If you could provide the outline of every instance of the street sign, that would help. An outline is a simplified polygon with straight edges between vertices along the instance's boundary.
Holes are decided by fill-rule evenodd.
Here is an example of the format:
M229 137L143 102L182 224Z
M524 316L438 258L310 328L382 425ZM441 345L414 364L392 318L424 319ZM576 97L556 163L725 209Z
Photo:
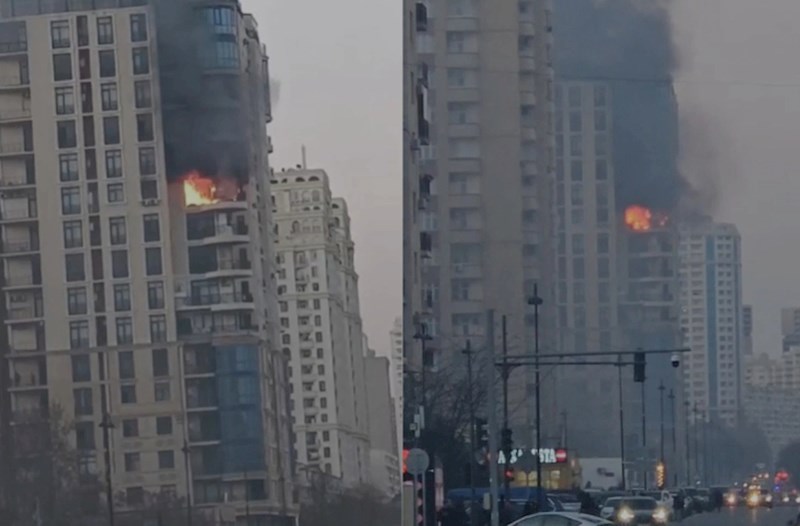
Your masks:
M429 466L429 455L424 450L417 448L409 450L406 460L406 465L408 472L412 475L418 476L424 474Z

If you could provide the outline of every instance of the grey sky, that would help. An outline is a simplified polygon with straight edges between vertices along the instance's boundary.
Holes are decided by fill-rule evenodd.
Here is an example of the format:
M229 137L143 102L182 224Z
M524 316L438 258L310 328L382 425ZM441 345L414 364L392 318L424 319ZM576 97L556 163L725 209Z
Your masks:
M800 305L800 62L797 58L800 42L796 24L800 17L800 2L793 0L676 0L673 13L676 39L680 47L681 67L677 75L677 89L683 119L700 126L708 143L702 146L699 133L692 136L691 154L685 166L690 175L702 172L712 174L718 193L716 218L736 223L743 237L744 301L754 305L756 351L780 352L780 310L782 306Z
M301 145L306 144L309 168L324 168L330 177L333 193L347 199L352 219L353 234L356 244L356 264L360 277L361 312L371 346L386 354L393 320L402 311L402 222L401 170L402 156L401 2L393 0L242 0L245 10L254 14L259 23L261 37L268 47L271 75L281 84L270 130L275 150L270 163L277 169L300 164Z

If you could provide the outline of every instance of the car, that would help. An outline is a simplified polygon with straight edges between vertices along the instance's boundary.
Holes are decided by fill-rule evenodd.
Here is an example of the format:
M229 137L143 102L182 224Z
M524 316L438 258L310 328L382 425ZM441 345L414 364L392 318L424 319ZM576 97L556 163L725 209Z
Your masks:
M602 518L611 521L615 524L626 526L637 524L660 525L666 525L669 521L670 517L669 510L653 498L649 497L629 496L631 497L614 497L610 498L604 503L600 514Z
M614 523L598 517L574 512L546 512L523 517L513 522L508 526L608 526L613 526Z
M557 493L552 493L548 494L549 497L557 499L563 507L563 511L570 512L580 512L581 508L581 502L575 494L567 492L559 492Z
M766 489L753 489L755 490L750 490L747 496L747 505L751 508L763 507L768 508L772 508L774 503L774 498L771 492Z

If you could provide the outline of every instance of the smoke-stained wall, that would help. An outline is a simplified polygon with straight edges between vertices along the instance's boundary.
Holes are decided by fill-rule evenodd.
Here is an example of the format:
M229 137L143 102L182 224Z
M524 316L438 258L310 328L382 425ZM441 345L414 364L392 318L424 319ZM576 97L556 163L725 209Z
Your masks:
M614 127L613 142L615 165L616 203L619 210L633 204L669 211L674 209L689 186L678 171L678 106L672 83L672 73L676 65L676 55L672 43L670 19L665 0L557 0L554 11L554 61L557 78L564 80L597 80L606 82L611 86L614 103Z

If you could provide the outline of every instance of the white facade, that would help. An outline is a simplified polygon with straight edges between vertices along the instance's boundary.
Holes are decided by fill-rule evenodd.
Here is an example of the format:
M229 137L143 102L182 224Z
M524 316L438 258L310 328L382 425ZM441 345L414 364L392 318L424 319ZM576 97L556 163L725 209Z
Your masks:
M404 363L403 344L403 325L402 320L397 318L389 335L390 351L390 383L391 395L394 401L395 407L396 426L398 434L398 448L402 443L402 425L404 401L403 390Z
M300 464L315 468L341 479L345 486L351 487L369 481L369 432L363 342L358 299L357 277L354 266L354 251L346 205L342 199L332 197L327 175L321 170L293 170L272 173L272 186L276 228L280 306L281 346L290 363L293 416L295 425L297 458Z
M390 393L390 380L391 370L389 358L376 356L374 351L369 350L366 359L367 402L369 411L371 457L371 480L374 486L390 497L396 496L400 489L400 461L396 427L395 402Z
M6 1L0 7L6 16L0 27L0 204L4 344L9 362L7 394L15 423L31 415L46 415L49 405L58 403L75 426L74 443L81 455L81 469L88 473L105 473L103 420L107 424L113 486L125 498L119 509L136 509L160 491L191 497L197 508L219 509L242 516L248 493L252 517L285 521L298 512L293 499L295 472L291 454L286 365L277 348L277 304L270 216L266 124L269 120L267 62L253 18L242 13L237 1L223 1L213 7L182 5L181 10L206 9L197 20L215 20L195 33L235 33L232 55L209 54L207 63L196 66L210 86L222 75L237 99L223 108L210 103L203 115L228 117L238 131L232 137L195 137L195 147L223 153L232 142L248 152L237 174L197 172L198 177L221 187L223 179L235 188L231 195L190 205L185 173L173 171L167 152L191 162L193 153L173 143L174 137L162 130L178 120L164 102L172 82L159 67L169 31L147 2L105 2L106 9L60 12L52 4L43 15L34 4Z
M741 238L734 225L709 222L681 226L680 232L679 256L680 290L680 318L683 343L693 350L685 361L684 382L686 399L708 415L733 426L738 420L742 393L741 381L743 374L742 354L743 336L741 289Z

